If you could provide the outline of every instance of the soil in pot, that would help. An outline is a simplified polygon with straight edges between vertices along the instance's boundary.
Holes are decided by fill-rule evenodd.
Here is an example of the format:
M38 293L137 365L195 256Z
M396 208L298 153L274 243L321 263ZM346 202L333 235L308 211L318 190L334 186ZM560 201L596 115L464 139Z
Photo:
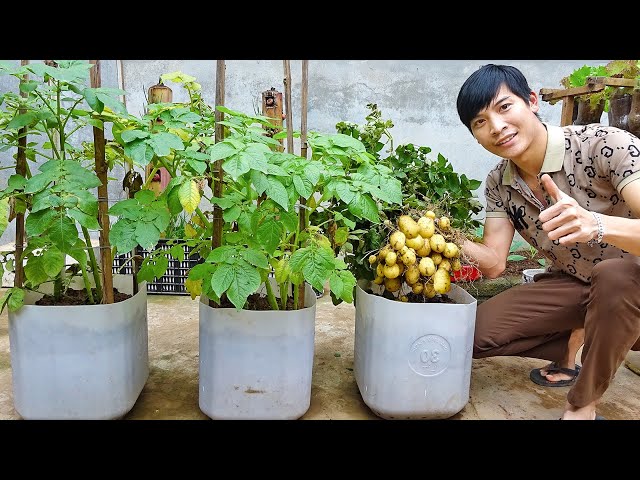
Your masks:
M578 106L577 113L577 117L573 123L576 125L585 125L593 123L599 123L604 110L604 100L593 106L592 106L589 100L575 99Z
M523 270L528 269L534 269L545 268L535 259L531 259L527 258L527 259L516 261L508 261L504 272L502 273L501 277L517 276L521 276Z
M267 297L258 293L254 293L249 296L243 310L264 311L274 310L269 303ZM236 308L226 296L225 294L221 300L220 308ZM290 296L287 298L286 311L294 311L294 298ZM278 299L278 303L280 306L280 302Z
M35 302L35 305L42 306L54 306L91 305L87 300L87 295L85 290L77 290L69 288L57 302L52 295L44 295L42 298ZM132 295L120 292L114 287L114 304L128 299L132 297ZM96 290L92 289L95 299L97 295Z

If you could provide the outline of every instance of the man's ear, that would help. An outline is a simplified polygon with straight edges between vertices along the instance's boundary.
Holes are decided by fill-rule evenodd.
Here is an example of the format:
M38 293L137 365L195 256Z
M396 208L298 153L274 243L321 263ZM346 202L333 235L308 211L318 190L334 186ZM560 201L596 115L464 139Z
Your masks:
M539 99L537 94L533 91L530 92L529 101L531 110L535 113L539 110L540 105L539 104Z

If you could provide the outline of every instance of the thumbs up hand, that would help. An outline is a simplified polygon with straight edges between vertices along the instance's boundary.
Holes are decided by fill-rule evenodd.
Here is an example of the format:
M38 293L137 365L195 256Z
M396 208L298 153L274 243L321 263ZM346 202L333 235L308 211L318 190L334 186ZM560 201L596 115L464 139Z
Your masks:
M549 175L545 174L541 178L542 185L555 203L540 213L539 217L543 230L546 231L550 240L559 240L560 244L565 245L577 242L587 242L597 236L598 228L597 222L591 212L580 206L574 198L561 191Z

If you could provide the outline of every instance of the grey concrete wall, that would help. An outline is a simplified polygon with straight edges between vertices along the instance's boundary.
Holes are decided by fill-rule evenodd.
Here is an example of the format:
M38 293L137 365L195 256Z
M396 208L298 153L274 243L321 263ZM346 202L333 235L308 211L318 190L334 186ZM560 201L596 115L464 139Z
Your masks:
M348 121L363 125L367 112L366 103L377 103L385 119L393 120L394 146L405 143L431 147L434 156L441 152L449 160L457 172L482 181L498 160L479 146L458 118L455 102L460 86L471 73L484 63L502 63L514 65L526 75L533 90L538 91L542 88L560 88L560 79L583 65L605 65L607 60L310 60L309 68L308 130L334 134L336 122ZM180 71L195 77L202 86L204 99L211 105L215 104L216 60L122 60L122 69L127 108L133 115L144 112L147 88L157 83L161 74ZM273 87L284 93L284 73L282 60L226 60L225 103L227 107L249 113L259 113L261 109L261 92ZM292 61L292 120L294 129L300 129L301 103L301 61ZM104 60L102 64L102 86L118 87L118 68L116 60ZM540 114L543 121L560 124L561 103L551 105L542 101ZM116 199L122 196L120 183L124 172L114 172L115 179L110 186L110 197ZM175 102L186 101L188 95L180 86L169 82ZM0 245L13 241L16 229L11 224L0 240ZM16 88L16 83L0 76L0 89ZM13 152L0 152L0 165L7 165ZM0 169L0 188L5 188L9 172ZM484 204L483 186L476 193ZM83 139L90 140L90 130ZM602 121L607 122L605 114Z

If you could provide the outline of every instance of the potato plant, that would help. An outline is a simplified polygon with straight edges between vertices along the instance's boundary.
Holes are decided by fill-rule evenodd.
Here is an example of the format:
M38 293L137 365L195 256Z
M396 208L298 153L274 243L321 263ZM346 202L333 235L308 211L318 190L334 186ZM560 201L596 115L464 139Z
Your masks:
M401 301L427 302L450 291L451 287L450 273L461 269L461 237L459 232L452 228L449 217L445 216L437 217L433 211L429 210L423 213L411 214L404 214L398 217L395 225L388 220L387 226L392 228L384 246L368 257L369 264L374 273L374 283L383 287L383 296Z

